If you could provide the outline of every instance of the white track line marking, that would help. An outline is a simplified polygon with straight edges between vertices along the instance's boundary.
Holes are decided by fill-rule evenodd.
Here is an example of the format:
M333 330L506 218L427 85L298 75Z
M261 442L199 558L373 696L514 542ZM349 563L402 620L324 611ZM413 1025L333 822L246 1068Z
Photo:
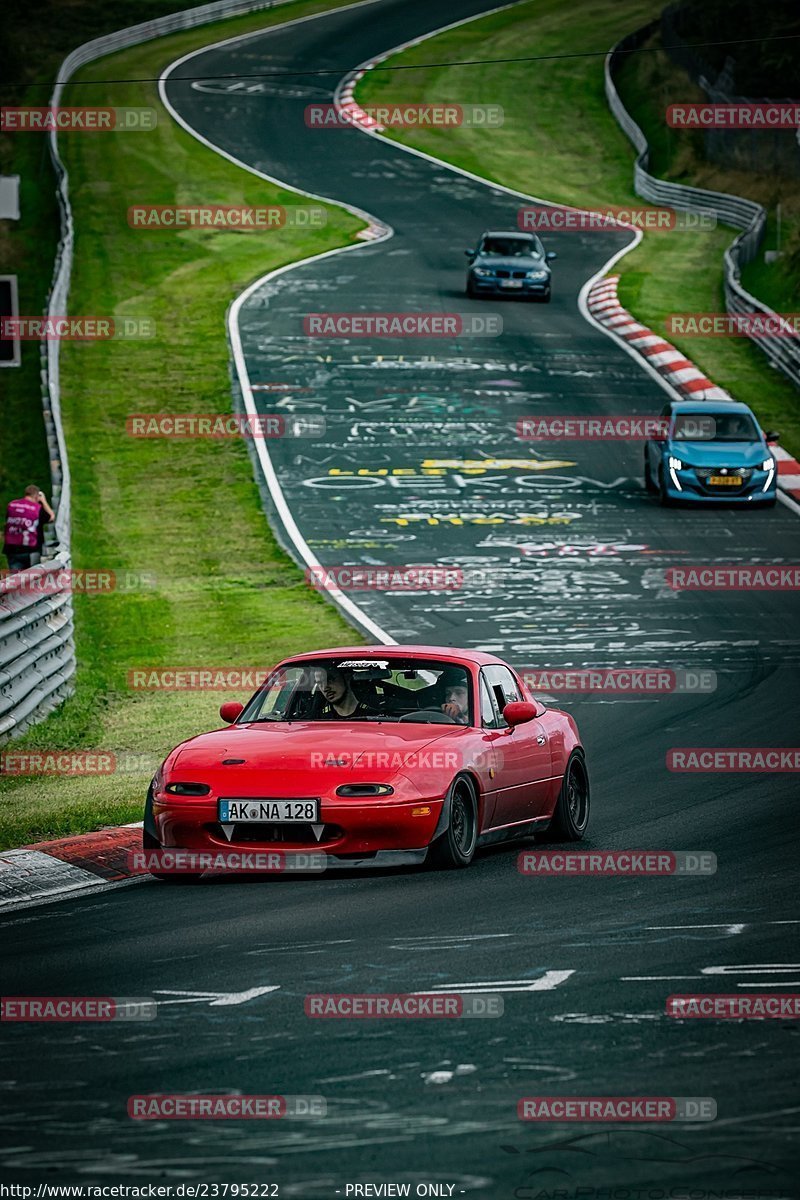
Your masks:
M414 991L413 995L431 995L454 992L463 993L494 991L513 992L529 992L550 991L554 989L575 973L574 969L569 970L548 970L539 978L534 980L522 979L474 982L436 985L433 989L426 991Z
M343 253L362 250L367 245L393 237L393 230L377 218L357 207L301 189L259 170L231 154L206 138L192 127L171 104L166 93L167 80L174 70L195 57L234 43L267 35L272 32L377 2L377 0L360 0L331 11L293 19L258 31L220 40L197 49L177 59L162 72L158 82L159 96L164 107L180 127L201 144L247 172L295 194L305 196L345 210L384 232L369 242L356 242L319 254L309 256L266 273L247 288L235 299L228 312L228 330L247 415L255 416L257 411L242 346L239 325L240 311L251 295L271 279L312 262ZM285 530L300 557L310 568L321 568L321 564L301 534L286 500L264 439L255 439L254 444L269 492ZM340 609L381 644L396 644L396 639L369 618L365 612L346 595L337 589L328 589L327 594Z
M280 989L280 985L272 985L252 988L236 993L205 992L155 989L154 994L159 996L163 995L179 997L179 999L165 1000L158 1000L158 1005L208 1002L210 1006L236 1006L265 994L271 993Z

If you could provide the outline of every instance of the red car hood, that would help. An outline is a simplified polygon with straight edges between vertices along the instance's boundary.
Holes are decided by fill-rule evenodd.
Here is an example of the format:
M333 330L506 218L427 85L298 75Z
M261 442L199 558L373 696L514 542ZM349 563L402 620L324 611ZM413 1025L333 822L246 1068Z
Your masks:
M264 769L270 770L270 790L291 788L290 795L307 791L313 776L315 794L329 782L336 786L352 778L367 782L387 782L407 765L404 773L414 778L414 763L425 748L446 739L459 739L469 732L464 727L392 722L381 723L343 722L324 726L319 722L266 723L235 726L200 735L175 749L167 764L166 778L209 783L219 795L233 788L240 794L264 794ZM223 764L224 759L244 759L242 763Z

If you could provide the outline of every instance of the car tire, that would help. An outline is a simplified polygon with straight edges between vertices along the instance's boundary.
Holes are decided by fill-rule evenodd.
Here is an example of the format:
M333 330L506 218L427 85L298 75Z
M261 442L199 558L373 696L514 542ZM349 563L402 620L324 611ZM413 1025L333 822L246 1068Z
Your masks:
M673 504L673 500L669 495L666 488L663 465L659 468L658 485L658 493L659 503L664 507L669 507Z
M465 291L468 298L473 299L476 297L476 292L473 285L472 285L471 281L468 281L466 287Z
M590 812L590 790L588 774L584 757L579 751L573 751L567 763L558 798L547 834L547 839L557 841L577 841L583 839L588 825Z
M149 874L160 881L171 884L184 884L198 882L202 877L202 873L190 872L164 872L151 870ZM142 837L142 847L144 851L164 849L161 844L145 827Z
M655 495L658 490L656 483L653 479L649 461L649 455L645 451L644 462L644 482L647 492Z
M473 783L466 776L459 776L451 785L446 802L449 806L449 816L447 828L431 846L429 854L430 865L439 869L462 869L469 866L474 856L478 837L478 810L477 797Z

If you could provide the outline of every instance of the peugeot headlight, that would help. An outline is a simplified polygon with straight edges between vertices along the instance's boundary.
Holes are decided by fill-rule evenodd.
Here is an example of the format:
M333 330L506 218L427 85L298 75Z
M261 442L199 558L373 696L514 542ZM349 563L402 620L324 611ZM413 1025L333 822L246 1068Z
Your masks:
M668 462L669 468L673 470L683 470L683 461L673 456L670 456Z

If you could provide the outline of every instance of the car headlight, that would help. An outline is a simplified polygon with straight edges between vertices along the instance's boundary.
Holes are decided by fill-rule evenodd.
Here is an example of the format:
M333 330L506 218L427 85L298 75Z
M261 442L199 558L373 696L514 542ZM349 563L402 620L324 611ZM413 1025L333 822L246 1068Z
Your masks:
M394 789L389 785L383 784L361 783L359 784L350 784L342 785L336 789L336 795L346 797L367 797L381 795L390 795L394 793Z
M206 784L190 782L174 782L167 785L164 789L165 794L180 796L191 796L195 797L208 795L211 791L210 786Z
M764 472L774 470L774 460L770 457L762 463L761 468Z
M683 470L683 461L673 456L669 456L668 465L670 469L675 470Z
M479 267L474 267L472 270L473 274L478 276L483 277L491 276L492 272L487 269Z
M532 270L527 273L527 278L531 280L542 281L548 278L549 271L543 270Z

